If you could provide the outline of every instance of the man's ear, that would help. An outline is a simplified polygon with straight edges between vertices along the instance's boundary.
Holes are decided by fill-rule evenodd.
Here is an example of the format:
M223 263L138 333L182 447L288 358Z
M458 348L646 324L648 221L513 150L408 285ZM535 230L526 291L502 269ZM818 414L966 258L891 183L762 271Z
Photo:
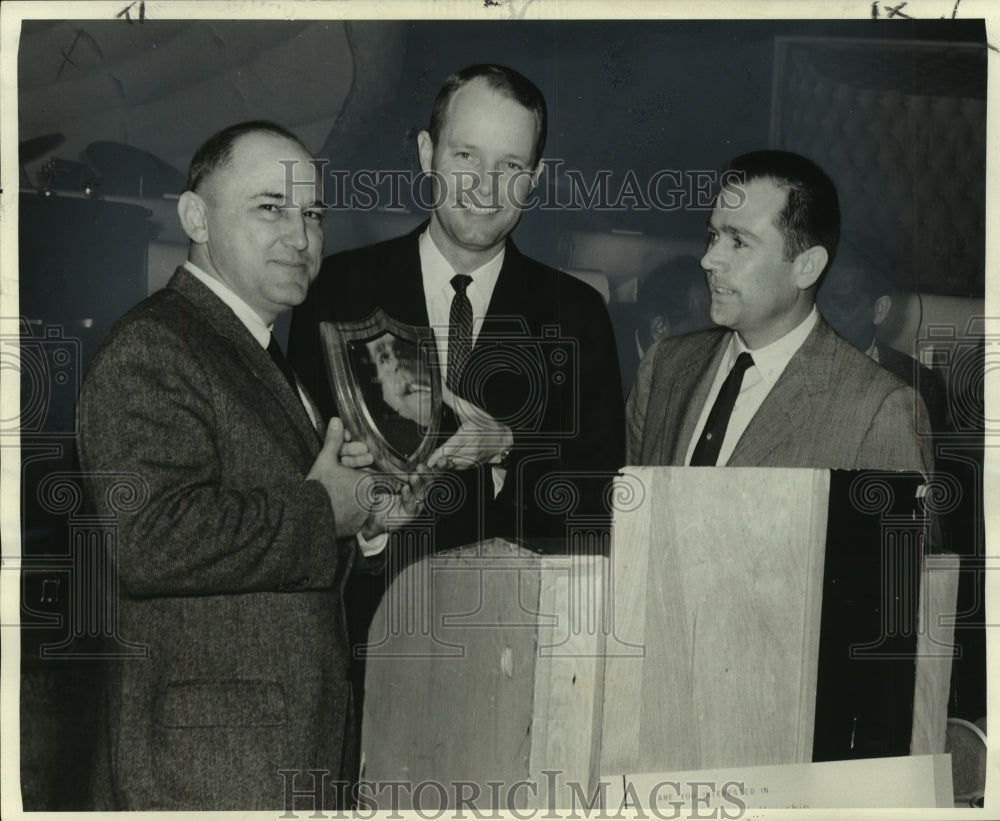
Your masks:
M532 186L532 191L536 188L539 183L540 177L545 167L545 160L540 158L536 167L533 171L531 176Z
M882 295L874 302L873 317L873 324L877 326L883 323L891 310L892 300L890 295Z
M652 342L656 342L668 336L670 332L670 326L668 321L662 316L655 316L650 320L649 329L649 335Z
M793 262L793 274L797 287L804 290L814 287L819 279L828 261L828 252L821 246L813 246L800 253Z
M191 191L185 191L179 198L177 208L180 221L183 229L192 242L203 244L207 242L208 238L207 211L204 200L198 195Z
M434 146L433 141L428 131L423 130L418 133L417 137L418 151L421 168L424 173L429 173L433 166L433 154Z

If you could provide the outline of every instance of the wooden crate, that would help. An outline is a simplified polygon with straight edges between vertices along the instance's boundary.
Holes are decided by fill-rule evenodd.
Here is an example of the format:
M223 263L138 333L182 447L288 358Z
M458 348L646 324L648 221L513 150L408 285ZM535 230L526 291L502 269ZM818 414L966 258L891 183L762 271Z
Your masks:
M500 540L434 555L405 569L386 594L371 630L363 724L363 780L406 783L393 796L385 789L365 804L404 810L417 804L424 810L470 802L480 809L562 808L587 804L604 782L628 774L811 762L817 699L817 670L823 609L824 560L831 475L825 471L785 469L629 468L619 480L611 559L598 555L539 555ZM957 568L954 557L929 557L921 568L919 632L897 669L910 671L890 685L915 696L903 740L913 754L943 752Z

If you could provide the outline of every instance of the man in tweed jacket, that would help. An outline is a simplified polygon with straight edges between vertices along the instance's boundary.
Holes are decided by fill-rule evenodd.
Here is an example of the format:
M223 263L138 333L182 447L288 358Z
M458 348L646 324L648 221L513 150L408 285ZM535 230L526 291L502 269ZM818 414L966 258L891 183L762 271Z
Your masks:
M911 388L835 334L815 309L815 293L837 250L840 228L839 203L834 185L823 171L804 157L781 151L761 151L741 156L730 164L709 223L709 246L702 260L711 294L711 317L724 328L662 340L645 355L626 405L628 462L637 465L681 465L696 464L930 471L932 466L929 440L918 437L917 430L927 430L924 405ZM729 419L721 434L708 423L711 411L737 358L747 351L753 362L743 374ZM719 452L704 461L705 446L714 435Z
M117 519L118 630L123 639L146 646L146 656L109 664L94 778L93 808L128 810L285 810L286 779L295 771L294 789L305 792L318 783L307 771L322 770L326 782L339 778L351 708L342 590L351 567L365 561L354 535L360 531L376 543L384 525L359 506L356 490L362 474L341 465L337 456L344 436L338 420L331 420L324 445L312 403L269 353L270 325L281 312L303 300L322 257L322 193L298 184L287 202L283 159L298 162L297 180L311 157L293 135L272 123L247 123L212 136L195 155L177 211L191 243L188 260L166 286L119 320L93 362L79 401L79 452L90 498L98 514L108 515L108 481L124 473L136 477L144 501ZM335 804L335 789L327 783L325 803Z

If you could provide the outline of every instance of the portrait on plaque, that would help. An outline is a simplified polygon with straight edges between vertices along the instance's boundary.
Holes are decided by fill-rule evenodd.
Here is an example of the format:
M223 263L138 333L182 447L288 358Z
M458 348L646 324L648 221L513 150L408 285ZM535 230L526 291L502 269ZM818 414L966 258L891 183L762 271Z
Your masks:
M434 446L439 427L442 401L441 380L433 334L429 329L410 326L397 322L379 309L364 321L349 323L320 323L328 375L344 423L353 435L366 443L380 469L393 473L407 473L428 457Z

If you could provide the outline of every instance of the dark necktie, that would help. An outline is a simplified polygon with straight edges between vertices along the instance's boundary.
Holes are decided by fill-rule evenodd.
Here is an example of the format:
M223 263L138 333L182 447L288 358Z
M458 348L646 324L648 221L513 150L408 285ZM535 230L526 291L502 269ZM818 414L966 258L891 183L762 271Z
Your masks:
M712 466L716 465L732 412L741 387L745 371L754 365L750 352L743 351L738 357L730 372L727 376L711 409L690 461L690 466Z
M461 375L472 349L473 310L466 290L473 277L457 273L450 281L455 293L451 303L448 342L447 387L454 393L458 393L458 386Z
M283 374L289 385L290 385L295 396L299 398L299 392L294 372L284 355L276 339L272 334L267 348L267 352Z

